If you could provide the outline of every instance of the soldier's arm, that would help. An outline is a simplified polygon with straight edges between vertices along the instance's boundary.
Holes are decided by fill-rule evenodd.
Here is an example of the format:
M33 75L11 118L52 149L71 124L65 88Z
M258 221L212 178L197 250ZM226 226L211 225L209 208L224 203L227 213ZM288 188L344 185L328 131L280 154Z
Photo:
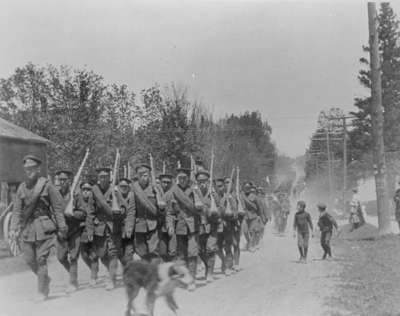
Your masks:
M79 193L74 195L74 201L73 199L74 207L73 214L74 218L75 218L81 221L85 220L86 214L87 213L85 209L84 208L83 198L81 194Z
M172 193L168 193L165 195L166 205L166 224L167 228L174 228L175 226L175 220L177 213L174 205L176 202L174 199L173 195Z
M293 231L296 231L297 229L297 218L295 214L293 222Z
M61 231L66 231L67 227L66 226L65 219L64 215L65 203L60 193L53 185L49 183L47 187L50 203L54 212L55 219L57 223L58 229Z
M95 210L94 201L92 196L90 196L88 201L89 202L85 203L85 208L86 214L85 225L87 234L92 237L94 234L94 226Z
M22 192L21 194L22 188L22 184L21 184L18 189L15 198L13 207L13 211L11 223L11 229L14 231L20 230L22 225Z
M125 223L126 231L128 234L132 234L134 229L135 223L136 212L136 208L135 197L133 192L130 192L129 195L129 201L127 206L126 207L126 212Z
M113 216L113 213L110 206L108 204L103 195L97 186L94 186L92 190L93 196L93 198L95 202L102 212L111 217Z

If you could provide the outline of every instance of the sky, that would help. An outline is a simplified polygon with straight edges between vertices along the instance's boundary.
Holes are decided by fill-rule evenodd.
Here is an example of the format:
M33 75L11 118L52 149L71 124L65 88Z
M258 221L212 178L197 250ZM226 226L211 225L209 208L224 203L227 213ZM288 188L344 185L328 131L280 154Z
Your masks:
M360 68L359 59L363 55L362 48L368 40L367 5L362 1L248 1L240 0L190 1L78 0L61 1L55 0L0 0L0 79L11 75L17 66L22 66L29 62L40 65L68 65L78 68L85 67L103 76L107 83L127 84L131 90L138 92L157 83L162 86L172 82L187 87L192 100L200 101L211 109L216 117L222 117L227 113L238 113L255 110L259 111L272 127L272 135L279 151L293 157L303 154L316 127L317 118L320 111L332 107L340 107L347 111L354 110L353 99L370 93L357 82L357 73ZM400 4L395 3L395 12L399 12Z

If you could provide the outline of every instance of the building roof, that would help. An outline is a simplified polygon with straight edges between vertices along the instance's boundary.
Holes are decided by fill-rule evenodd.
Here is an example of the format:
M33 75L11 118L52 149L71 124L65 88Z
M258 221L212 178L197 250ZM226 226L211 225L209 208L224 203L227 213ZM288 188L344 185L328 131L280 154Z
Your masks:
M0 138L5 138L25 141L39 143L50 143L50 141L49 140L34 133L26 129L16 125L8 121L1 118L0 119Z

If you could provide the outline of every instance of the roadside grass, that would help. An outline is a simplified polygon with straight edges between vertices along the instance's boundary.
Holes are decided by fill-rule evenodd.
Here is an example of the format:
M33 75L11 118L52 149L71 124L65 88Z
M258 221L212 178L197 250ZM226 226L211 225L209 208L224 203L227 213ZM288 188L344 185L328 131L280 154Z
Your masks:
M331 310L336 311L330 314L333 316L351 315L374 316L391 316L400 315L400 237L396 235L391 235L380 238L376 236L375 228L366 227L364 231L358 232L361 240L350 238L344 239L346 234L341 235L333 242L333 251L339 265L339 273L334 296L328 299L327 303Z

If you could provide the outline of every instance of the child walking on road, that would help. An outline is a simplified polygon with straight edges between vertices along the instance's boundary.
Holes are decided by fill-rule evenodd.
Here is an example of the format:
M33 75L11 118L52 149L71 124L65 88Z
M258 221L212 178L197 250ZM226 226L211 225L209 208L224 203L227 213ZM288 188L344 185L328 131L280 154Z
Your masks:
M317 206L320 213L318 224L319 227L321 232L321 245L324 251L323 255L322 260L326 260L327 256L332 257L330 243L333 231L333 228L337 229L339 227L338 226L335 220L326 210L326 205L320 202Z
M307 261L308 244L310 235L310 229L313 238L313 226L311 216L308 212L305 211L306 205L305 201L298 201L297 206L297 211L294 218L293 230L295 239L297 232L297 236L298 248L300 253L300 257L299 261L302 263L306 263Z

